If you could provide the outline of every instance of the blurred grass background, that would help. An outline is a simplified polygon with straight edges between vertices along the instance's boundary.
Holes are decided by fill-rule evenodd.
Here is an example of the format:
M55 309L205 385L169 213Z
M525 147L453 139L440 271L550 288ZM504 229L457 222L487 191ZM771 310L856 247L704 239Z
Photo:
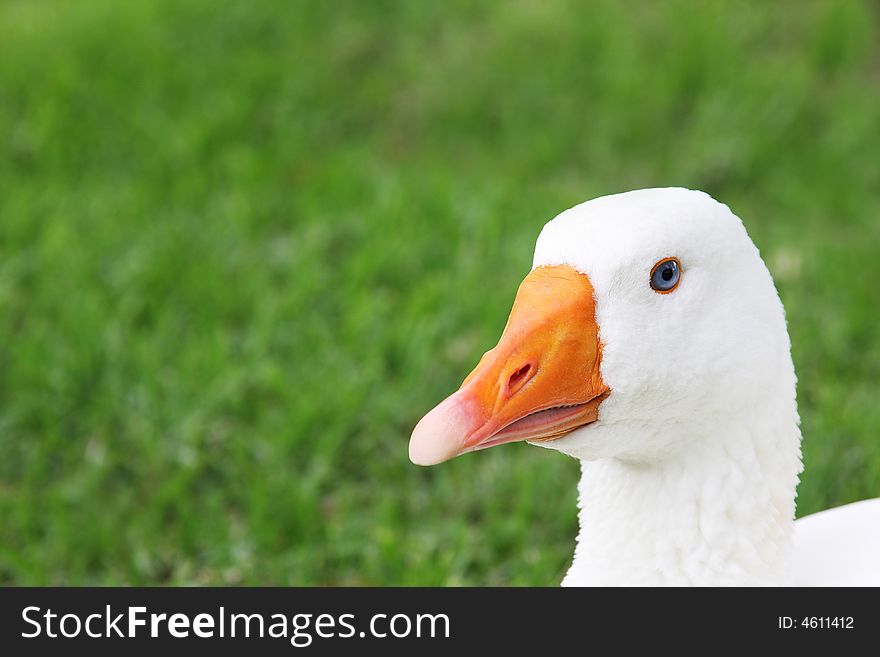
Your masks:
M593 196L647 186L683 185L708 191L740 213L776 277L791 326L805 439L798 514L880 493L878 294L880 266L880 7L872 2L727 3L507 2L151 2L6 0L0 3L0 583L24 584L556 584L574 549L576 462L546 451L516 444L424 470L407 462L407 437L421 414L452 390L499 334L541 225L561 210Z

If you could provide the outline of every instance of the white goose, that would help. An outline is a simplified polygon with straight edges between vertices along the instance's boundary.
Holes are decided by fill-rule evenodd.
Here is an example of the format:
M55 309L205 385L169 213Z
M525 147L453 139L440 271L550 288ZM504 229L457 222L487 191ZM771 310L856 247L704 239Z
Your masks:
M595 199L565 211L545 226L537 242L532 272L522 282L499 345L485 354L460 389L427 414L413 430L409 458L418 465L436 464L459 454L523 439L581 460L579 532L574 560L562 585L880 585L880 499L861 502L794 521L796 486L802 469L794 371L783 309L769 272L740 221L729 209L702 192L674 188L642 190Z

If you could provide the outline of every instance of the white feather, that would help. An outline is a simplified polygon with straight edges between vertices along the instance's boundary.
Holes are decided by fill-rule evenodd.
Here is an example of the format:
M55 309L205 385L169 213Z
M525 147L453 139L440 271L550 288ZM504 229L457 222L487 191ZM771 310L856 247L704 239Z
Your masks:
M880 586L880 568L878 564L880 552L880 499L870 499L812 514L796 521L794 541L795 583L801 586Z

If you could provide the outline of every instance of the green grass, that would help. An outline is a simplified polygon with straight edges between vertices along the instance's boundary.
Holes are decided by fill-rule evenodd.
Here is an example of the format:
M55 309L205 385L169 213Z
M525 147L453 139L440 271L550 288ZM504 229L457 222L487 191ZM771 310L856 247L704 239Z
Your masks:
M570 559L575 531L575 461L520 444L421 470L407 462L407 438L418 417L456 386L499 333L541 225L556 213L589 197L638 187L676 185L705 189L738 211L773 270L788 314L798 372L806 465L798 514L880 493L880 342L877 329L880 271L880 17L872 3L362 2L120 2L7 0L0 5L0 584L553 584Z

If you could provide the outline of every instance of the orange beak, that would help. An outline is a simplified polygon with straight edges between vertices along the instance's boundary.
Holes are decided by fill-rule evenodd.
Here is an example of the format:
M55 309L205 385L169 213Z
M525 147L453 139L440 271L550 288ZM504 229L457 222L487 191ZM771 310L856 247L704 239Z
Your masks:
M410 459L419 466L436 464L463 453L515 441L547 441L557 439L578 428L597 420L599 405L609 392L600 375L601 353L592 284L588 277L567 265L535 268L523 281L518 291L507 325L497 346L485 354L458 390L427 414L414 429L409 446Z

